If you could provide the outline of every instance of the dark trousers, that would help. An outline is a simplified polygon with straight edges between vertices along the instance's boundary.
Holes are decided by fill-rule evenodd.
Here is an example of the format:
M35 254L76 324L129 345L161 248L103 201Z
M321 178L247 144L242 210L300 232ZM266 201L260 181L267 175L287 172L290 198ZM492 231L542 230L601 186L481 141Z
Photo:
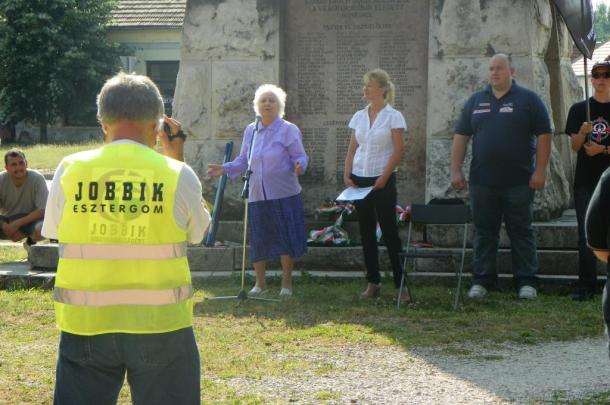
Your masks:
M29 237L33 233L38 222L42 223L42 219L38 221L34 221L19 228L19 230L24 236ZM0 215L0 221L3 222L10 223L20 218L24 217L29 214L17 214L10 216L6 216ZM0 227L0 239L9 239L3 232Z
M587 244L585 229L585 218L587 209L595 188L595 184L588 186L580 186L574 190L574 199L578 230L579 265L578 270L578 290L594 292L596 288L597 281L596 258Z
M396 177L393 173L383 189L373 191L365 198L354 202L355 207L358 214L364 257L367 273L366 278L369 283L379 284L381 280L378 257L378 247L376 235L376 224L379 223L392 266L394 283L395 287L399 288L403 270L400 261L401 242L398 233L398 229L396 221L396 204L397 200L396 183ZM373 185L377 177L360 177L352 174L351 178L358 187L367 187Z
M527 185L510 187L490 187L470 184L470 196L473 222L475 227L473 246L473 284L478 284L487 287L495 287L497 283L496 259L499 242L499 232L503 219L511 244L512 268L516 289L526 285L537 287L537 278L538 262L532 224L534 190Z
M189 327L178 331L156 334L135 334L113 333L91 336L84 336L61 332L56 378L54 405L97 405L116 404L126 373L131 392L133 405L168 404L185 405L200 404L200 360L193 329Z

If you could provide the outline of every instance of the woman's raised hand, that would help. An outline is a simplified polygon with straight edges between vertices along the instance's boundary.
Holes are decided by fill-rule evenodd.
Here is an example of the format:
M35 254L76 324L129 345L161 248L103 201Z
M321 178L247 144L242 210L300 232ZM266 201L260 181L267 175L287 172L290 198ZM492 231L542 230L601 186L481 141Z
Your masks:
M214 164L208 164L207 175L210 177L216 177L220 176L224 174L224 169L222 165Z

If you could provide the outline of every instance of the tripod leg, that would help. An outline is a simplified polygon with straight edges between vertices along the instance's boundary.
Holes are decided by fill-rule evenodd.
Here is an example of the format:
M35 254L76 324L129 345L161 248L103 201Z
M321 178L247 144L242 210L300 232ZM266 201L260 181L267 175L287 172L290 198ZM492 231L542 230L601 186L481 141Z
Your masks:
M248 199L244 199L244 213L243 236L242 262L241 287L242 291L245 292L245 278L246 256L246 244L247 240L248 208Z

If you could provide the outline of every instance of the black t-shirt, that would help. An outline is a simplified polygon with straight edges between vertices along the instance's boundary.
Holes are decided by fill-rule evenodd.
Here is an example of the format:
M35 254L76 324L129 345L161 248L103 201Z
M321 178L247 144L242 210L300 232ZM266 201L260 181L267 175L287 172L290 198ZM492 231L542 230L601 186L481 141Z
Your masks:
M574 187L585 186L594 186L598 181L601 175L610 165L610 155L600 154L593 156L588 156L583 146L578 152L575 176L574 181ZM590 114L593 127L593 132L589 134L587 140L610 147L610 103L600 103L592 97L589 99L590 105ZM573 105L570 109L566 125L565 133L570 136L577 133L581 127L582 123L586 121L586 109L585 100Z

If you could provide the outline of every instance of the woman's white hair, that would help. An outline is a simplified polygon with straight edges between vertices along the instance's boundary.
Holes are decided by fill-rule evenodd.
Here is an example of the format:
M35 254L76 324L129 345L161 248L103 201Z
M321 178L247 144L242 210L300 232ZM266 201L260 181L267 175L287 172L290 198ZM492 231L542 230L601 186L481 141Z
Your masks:
M282 118L285 112L285 108L286 92L281 88L272 84L264 84L259 86L255 92L253 103L253 108L257 116L261 115L258 107L258 103L263 95L268 93L272 93L275 97L278 103L279 109L279 117Z

